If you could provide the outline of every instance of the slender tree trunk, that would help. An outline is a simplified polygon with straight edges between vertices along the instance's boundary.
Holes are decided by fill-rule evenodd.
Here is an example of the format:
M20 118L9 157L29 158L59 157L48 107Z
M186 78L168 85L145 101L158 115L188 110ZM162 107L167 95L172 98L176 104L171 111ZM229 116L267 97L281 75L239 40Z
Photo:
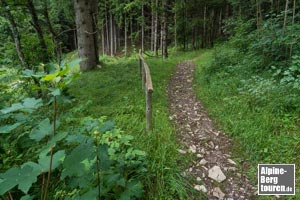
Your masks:
M130 17L130 39L131 45L130 43L131 47L134 45L133 36L133 20L131 15Z
M177 7L177 3L175 0L175 7L174 22L174 34L175 46L176 51L177 49L177 9L176 5Z
M155 17L154 4L154 0L151 0L151 41L150 43L151 47L151 51L154 51L154 39L155 25L154 26L155 22Z
M113 17L111 9L109 14L110 16L110 54L113 58L114 54L114 41L113 37L114 39L113 32Z
M22 49L20 36L16 23L7 3L5 0L1 0L2 5L5 13L4 13L6 17L10 24L16 49L18 56L19 59L22 66L26 68L29 68L28 63L26 62L24 54Z
M116 55L117 49L117 29L115 20L113 20L113 33L114 47L114 55Z
M219 21L218 34L219 38L222 34L222 9L220 9Z
M62 54L60 43L58 39L58 35L54 29L50 20L48 12L48 5L47 1L45 1L44 6L44 14L48 28L52 36L52 39L54 44L56 57L57 57L57 61L60 67Z
M155 12L154 27L154 53L157 58L158 54L158 50L157 45L158 41L157 43L158 37L158 9L157 11L158 7L158 0L156 0L155 7Z
M80 63L80 70L85 71L93 69L96 67L98 62L96 52L97 51L95 45L96 43L94 34L98 34L98 32L94 30L93 10L92 6L97 5L97 0L74 0L74 6L75 10L76 20L78 47L79 56L82 60L83 59Z
M213 8L211 12L210 23L210 46L213 47L214 43L214 37L215 33L214 35L215 30L214 21L215 15L215 11Z
M143 23L145 23L144 14L144 1L142 0L142 21L141 32L142 42L141 40L142 45L141 43L141 49L143 53L144 51L144 28L145 24Z
M90 15L92 16L92 22L93 34L92 34L94 41L94 45L93 45L95 53L96 59L96 63L97 65L100 64L99 57L99 37L98 20L98 0L92 0L91 2L90 0L91 7L91 11Z
M184 34L183 32L184 36L184 40L183 38L184 42L184 50L186 50L186 37L187 23L187 5L186 0L184 0L184 13L183 11L184 15L183 13L184 17L183 15L184 19L184 32L183 30Z
M162 17L162 28L161 26L162 34L162 55L163 59L166 59L168 56L167 38L167 15L166 11L167 9L166 5L167 3L166 1L168 0L162 0L162 6L163 10Z
M257 25L257 29L260 29L259 13L259 1L261 0L256 0L256 15Z
M289 0L286 0L285 10L284 19L283 29L285 30L286 29L287 19L288 8L289 4Z
M204 12L202 13L204 13L203 18L203 25L202 40L202 48L205 48L206 46L206 17L207 7L205 4L204 8Z
M294 25L295 21L295 16L296 4L296 0L294 0L293 3L293 12L292 21L292 25ZM290 49L290 60L292 58L293 50L293 44L291 44Z
M125 36L124 40L125 44L124 43L125 49L125 56L129 55L128 54L128 48L127 39L128 41L127 32L127 16L125 13L124 22L124 38Z
M104 22L106 21L102 20L102 28L101 33L102 47L102 55L104 56L106 51L105 50L105 29L104 31L105 27Z
M105 18L106 24L105 22L106 36L106 49L108 55L110 52L111 47L110 46L109 31L109 25L107 11L108 13L107 9L106 0L104 1L105 5Z
M42 61L46 63L50 61L50 58L48 54L47 47L44 37L43 32L41 28L37 14L32 0L27 0L27 7L30 13L32 21L31 22L31 23L35 29L37 33L37 34L40 44L42 50L43 58L42 56ZM44 69L47 73L49 72L48 69Z

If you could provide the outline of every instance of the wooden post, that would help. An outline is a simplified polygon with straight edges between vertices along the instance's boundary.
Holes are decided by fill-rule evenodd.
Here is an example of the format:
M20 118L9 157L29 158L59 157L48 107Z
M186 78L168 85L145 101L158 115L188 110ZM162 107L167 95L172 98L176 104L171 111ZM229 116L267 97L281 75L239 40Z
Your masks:
M151 77L149 68L142 55L142 51L140 49L139 54L140 73L142 80L142 86L145 91L146 105L146 132L151 131L152 127L152 97L153 89Z
M147 131L151 131L152 129L152 91L147 89L146 92L146 129Z

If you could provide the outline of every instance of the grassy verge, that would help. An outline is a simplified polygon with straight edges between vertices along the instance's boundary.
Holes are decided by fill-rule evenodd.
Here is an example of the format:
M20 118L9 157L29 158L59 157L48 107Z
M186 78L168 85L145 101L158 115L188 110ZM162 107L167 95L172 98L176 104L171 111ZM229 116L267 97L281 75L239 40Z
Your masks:
M247 59L245 56L231 49L222 47L216 55L216 50L206 51L201 58L196 61L197 67L195 78L195 91L219 126L230 136L237 141L240 146L236 146L237 151L234 153L238 160L245 160L250 164L249 175L255 185L257 181L257 163L294 163L299 164L300 159L299 150L300 152L299 119L299 115L296 110L289 109L288 97L291 91L273 82L268 74L256 74L250 70L243 60ZM300 198L299 191L296 197L286 197L286 199ZM271 197L260 197L260 199L271 199ZM296 166L296 179L298 171ZM238 62L232 61L233 60L238 60Z
M173 125L169 122L168 105L166 94L166 89L172 72L177 62L197 56L200 52L192 52L190 53L173 53L170 58L164 61L162 59L146 58L151 71L154 90L153 97L153 112L154 128L151 133L145 133L145 98L144 92L141 87L141 81L139 74L138 62L137 57L123 58L103 58L104 65L100 69L82 74L80 78L73 84L70 90L71 95L75 96L77 100L76 104L81 111L78 117L92 116L94 117L107 116L109 120L114 120L117 124L126 134L130 134L134 136L134 145L142 150L146 151L149 162L147 175L144 178L146 193L144 199L191 199L191 194L193 191L189 185L180 175L182 166L184 162L184 158L179 155L177 151L179 147Z

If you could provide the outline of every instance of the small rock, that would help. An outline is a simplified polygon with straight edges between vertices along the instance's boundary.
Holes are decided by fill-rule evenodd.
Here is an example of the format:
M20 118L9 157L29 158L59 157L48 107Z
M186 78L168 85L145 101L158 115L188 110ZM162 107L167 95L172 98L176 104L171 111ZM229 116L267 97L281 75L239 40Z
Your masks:
M193 145L189 147L189 151L192 153L196 153L196 147L197 146Z
M195 189L198 191L203 191L201 192L207 193L207 190L205 186L203 185L195 185L194 188Z
M218 198L219 199L224 199L225 195L221 190L219 187L217 187L213 189L213 196Z
M209 162L204 159L200 159L202 160L198 163L201 165L205 165Z
M236 164L232 159L228 159L228 162L233 165L237 165Z
M193 170L192 166L190 169L189 167L189 172L192 172Z
M203 158L203 155L201 154L197 154L198 159L199 158Z
M214 149L214 144L211 140L208 144L210 148Z
M186 151L179 149L178 151L179 153L184 155L184 154L188 153Z
M217 136L219 136L220 132L212 132Z
M226 179L226 177L219 166L216 166L212 167L210 170L209 168L208 174L209 172L208 177L220 183Z
M234 167L229 167L228 170L232 171L236 171L237 169Z
M196 179L198 182L202 181L201 177L197 177Z
M217 151L219 148L218 144L215 148Z

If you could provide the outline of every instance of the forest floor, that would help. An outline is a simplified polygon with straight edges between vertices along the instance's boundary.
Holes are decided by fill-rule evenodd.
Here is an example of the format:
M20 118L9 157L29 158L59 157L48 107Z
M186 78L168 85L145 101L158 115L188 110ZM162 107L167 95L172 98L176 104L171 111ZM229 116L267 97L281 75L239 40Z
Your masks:
M184 176L188 177L193 179L193 185L195 189L206 194L209 199L253 199L255 194L254 188L246 176L244 163L238 163L232 160L232 141L222 132L217 130L202 104L197 98L193 88L193 81L195 66L192 59L178 64L172 77L168 89L168 96L170 104L171 120L174 122L179 133L179 141L187 148L179 151L182 154L194 153L194 158L187 169L183 172Z

